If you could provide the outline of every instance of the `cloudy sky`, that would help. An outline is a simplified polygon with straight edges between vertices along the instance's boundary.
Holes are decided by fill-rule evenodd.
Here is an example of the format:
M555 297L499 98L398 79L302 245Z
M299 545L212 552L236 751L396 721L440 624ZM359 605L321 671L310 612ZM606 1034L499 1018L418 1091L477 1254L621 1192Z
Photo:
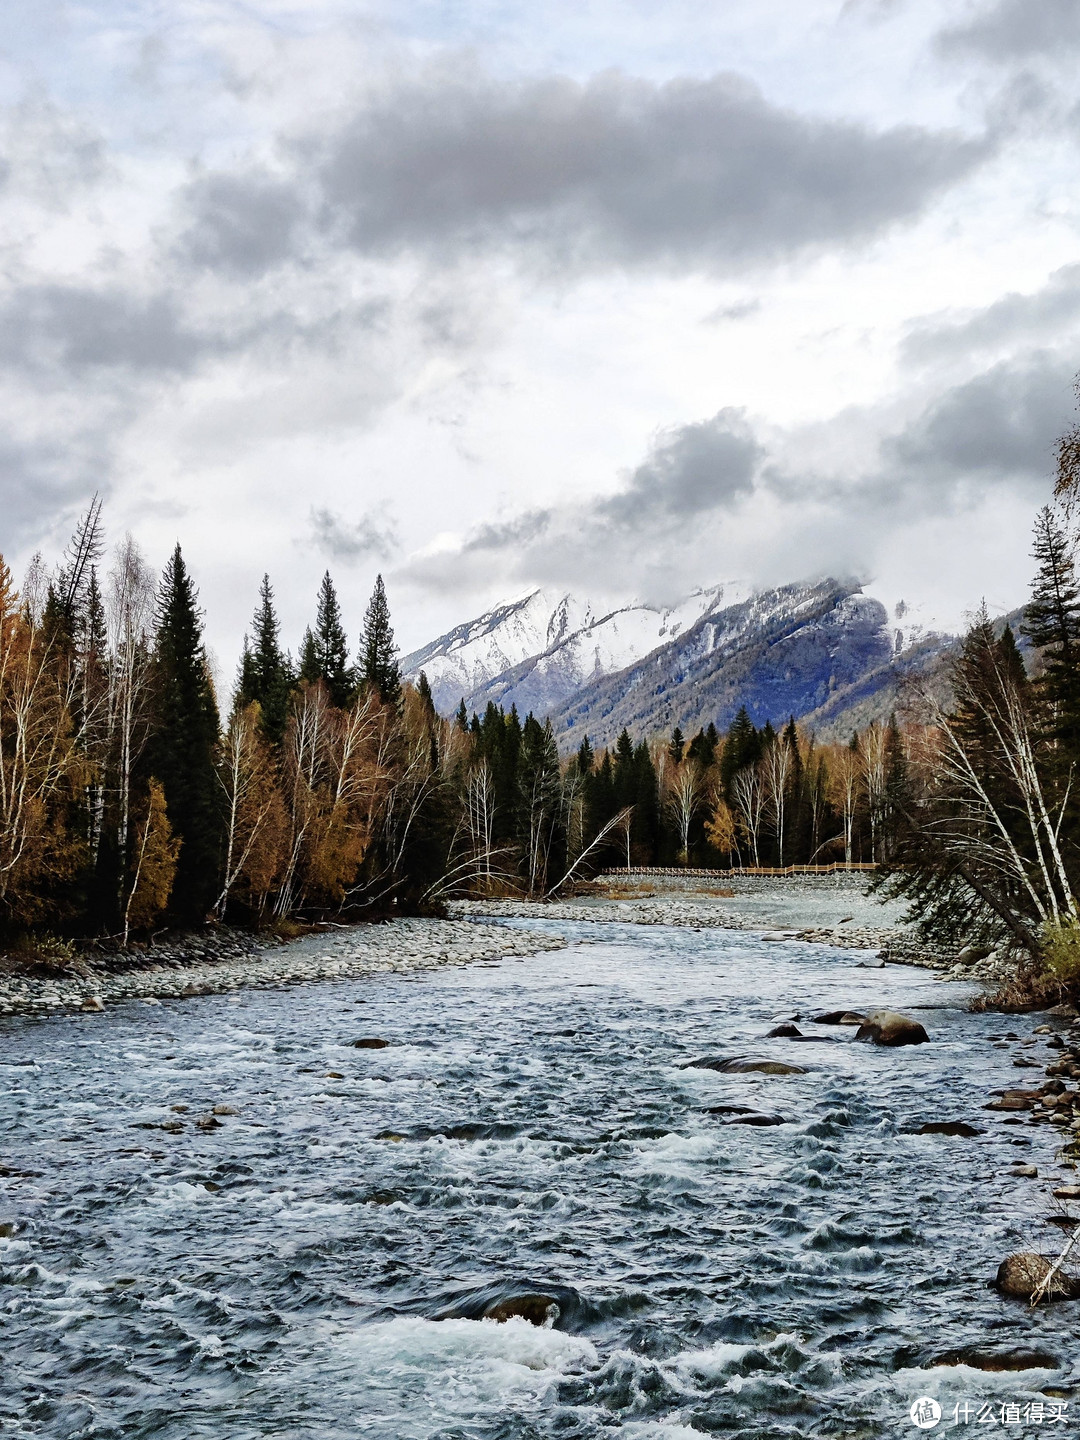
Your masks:
M37 548L53 559L91 493L102 491L112 540L130 528L156 565L179 538L200 586L212 643L230 669L264 569L275 585L290 644L310 617L321 571L332 569L354 633L378 569L405 649L538 582L608 599L667 599L728 577L766 584L843 572L954 625L980 598L1006 609L1024 597L1031 518L1050 491L1055 437L1072 421L1080 357L1079 6L1075 0L342 0L8 0L0 9L0 548L18 572Z

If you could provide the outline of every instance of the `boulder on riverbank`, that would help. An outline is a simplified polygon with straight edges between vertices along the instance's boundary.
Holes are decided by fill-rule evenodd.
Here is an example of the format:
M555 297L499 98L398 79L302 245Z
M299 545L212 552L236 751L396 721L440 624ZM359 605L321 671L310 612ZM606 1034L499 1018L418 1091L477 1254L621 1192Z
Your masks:
M929 1038L921 1023L899 1013L887 1010L878 1010L867 1014L855 1037L857 1041L870 1042L881 1046L896 1047L927 1042Z

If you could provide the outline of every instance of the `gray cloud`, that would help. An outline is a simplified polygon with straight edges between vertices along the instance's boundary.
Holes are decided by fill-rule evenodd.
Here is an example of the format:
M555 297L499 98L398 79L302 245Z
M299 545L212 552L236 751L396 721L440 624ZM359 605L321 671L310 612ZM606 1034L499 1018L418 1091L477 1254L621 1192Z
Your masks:
M593 507L596 519L627 529L653 527L658 520L679 522L710 511L728 508L752 491L755 472L765 453L747 422L744 411L728 408L707 421L673 427L660 433L646 461L633 472L625 489L612 497L601 499Z
M180 255L197 266L218 269L238 277L253 277L292 257L298 245L298 234L305 209L295 187L256 170L244 176L225 174L206 175L189 184L180 199L188 220L177 244Z
M10 557L16 551L67 531L74 515L83 508L95 492L108 494L111 465L108 448L101 436L85 434L57 439L0 435L0 513L3 517L3 547Z
M886 460L906 474L905 496L914 500L919 492L946 505L958 485L969 482L977 486L1002 481L1031 490L1033 497L1047 490L1052 474L1055 440L1071 422L1074 362L1051 353L1038 352L999 364L951 390L883 448Z
M313 541L321 552L346 565L351 565L368 558L386 558L398 548L398 537L392 524L386 523L380 527L371 516L365 516L357 521L349 522L328 508L312 507L309 520Z
M1012 291L986 308L962 319L940 316L925 318L913 325L901 348L903 358L909 362L921 362L964 357L972 353L1002 345L1017 345L1051 337L1072 326L1080 314L1080 265L1069 265L1054 272L1043 287L1029 295Z
M301 153L321 184L326 228L362 252L434 251L442 255L476 246L533 247L561 266L656 262L722 268L787 257L810 248L865 239L921 212L934 197L972 171L990 152L990 143L909 125L878 132L853 122L811 118L771 104L751 84L730 74L658 84L609 73L583 83L557 78L512 84L443 72L371 100L337 136L307 142Z
M1041 55L1055 55L1080 45L1080 10L1074 0L995 0L967 23L944 30L938 38L938 46L945 54L970 53L995 62L1009 62Z
M470 532L460 548L410 562L401 574L435 592L452 594L456 587L489 584L494 573L507 583L555 582L670 598L697 583L713 583L724 573L732 534L742 535L741 565L751 564L754 577L790 578L811 564L854 571L866 566L894 528L978 508L991 493L1022 495L1034 505L1050 491L1055 439L1071 421L1073 360L1051 352L1034 351L994 366L947 390L905 425L885 437L873 458L856 470L849 459L830 469L825 457L800 466L800 434L794 431L768 445L740 411L724 410L710 420L661 432L645 458L614 496L557 509L535 510ZM853 411L834 420L837 456L845 454L844 434L880 429L882 416ZM762 531L762 518L779 509Z
M644 461L626 476L623 486L614 495L560 508L533 508L505 521L485 523L469 532L459 548L413 559L399 573L436 593L449 593L489 576L493 566L515 579L564 580L586 586L618 582L624 588L670 598L682 592L681 559L753 490L755 473L766 452L740 410L725 409L709 420L664 429L655 438ZM627 588L626 575L635 577Z
M175 302L167 294L144 297L119 289L100 290L78 285L41 284L26 286L10 295L0 308L0 363L34 369L56 369L73 372L124 367L160 372L187 372L199 356L214 344L189 329L181 319Z

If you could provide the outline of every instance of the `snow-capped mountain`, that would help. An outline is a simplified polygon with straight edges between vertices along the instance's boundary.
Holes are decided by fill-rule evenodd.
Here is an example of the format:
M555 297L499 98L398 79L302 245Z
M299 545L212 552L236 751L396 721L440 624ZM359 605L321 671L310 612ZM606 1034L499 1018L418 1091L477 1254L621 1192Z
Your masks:
M636 737L680 726L688 734L711 722L724 731L742 705L757 725L803 719L823 738L847 735L852 725L887 716L899 704L906 678L937 666L952 640L902 602L886 605L852 581L825 580L755 591L731 582L695 592L670 609L638 603L607 610L574 597L537 590L453 630L404 659L402 669L410 679L425 671L439 710L449 715L464 698L468 712L482 712L488 702L552 718L561 749L574 748L587 733L594 744L611 744L625 726Z
M617 671L682 634L719 604L731 604L745 594L743 587L730 583L696 591L671 608L635 603L607 611L571 595L538 588L448 632L402 659L402 672L409 679L425 672L438 710L450 713L464 697L470 709L483 709L489 699L544 714L589 681Z

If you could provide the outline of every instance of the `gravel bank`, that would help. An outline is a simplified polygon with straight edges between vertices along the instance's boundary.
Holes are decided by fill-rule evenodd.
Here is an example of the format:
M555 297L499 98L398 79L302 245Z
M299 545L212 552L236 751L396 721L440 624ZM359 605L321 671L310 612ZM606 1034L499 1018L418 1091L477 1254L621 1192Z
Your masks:
M246 987L270 987L328 979L356 978L387 972L422 971L562 948L562 939L474 921L407 918L379 924L358 925L285 943L265 943L241 932L227 931L194 936L152 949L134 963L126 956L123 967L98 965L85 975L0 975L0 1015L100 1009L117 1002L137 999L152 1000L231 991Z
M541 916L580 922L683 926L698 929L716 927L754 933L775 941L795 940L875 953L887 963L911 965L942 972L942 978L999 984L1014 973L1008 955L961 952L948 954L919 943L903 920L904 905L867 895L863 875L772 877L718 876L714 882L695 877L623 877L613 874L602 877L575 899L540 904L520 901L454 902L450 912L464 917L519 918ZM717 895L715 890L730 890L731 894Z

